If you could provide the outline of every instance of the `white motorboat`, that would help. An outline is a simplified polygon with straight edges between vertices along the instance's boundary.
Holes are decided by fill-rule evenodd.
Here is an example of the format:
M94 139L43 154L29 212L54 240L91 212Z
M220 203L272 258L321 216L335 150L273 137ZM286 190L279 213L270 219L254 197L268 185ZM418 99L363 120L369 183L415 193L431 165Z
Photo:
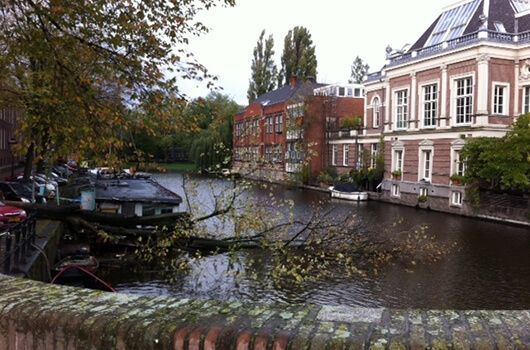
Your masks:
M338 184L329 188L331 193L331 197L334 198L343 199L353 201L364 201L368 200L368 193L364 191L360 191L354 184L350 183L344 183L342 184Z

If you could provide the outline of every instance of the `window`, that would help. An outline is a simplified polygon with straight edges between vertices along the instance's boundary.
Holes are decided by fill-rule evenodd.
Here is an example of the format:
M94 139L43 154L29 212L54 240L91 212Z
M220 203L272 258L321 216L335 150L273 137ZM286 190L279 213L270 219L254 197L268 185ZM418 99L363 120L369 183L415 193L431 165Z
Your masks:
M436 122L438 103L438 97L437 84L431 84L423 87L423 127L436 127Z
M353 91L352 88L348 88L347 91L347 96L352 96L353 95Z
M392 184L392 192L391 190L392 196L397 197L401 196L400 195L400 192L399 185L395 184Z
M454 175L463 176L465 175L465 163L461 158L460 150L453 150L453 156L454 166L453 164Z
M337 145L332 145L331 163L334 167L336 165L337 151Z
M357 88L355 88L354 91L354 96L357 97L361 97L361 89Z
M523 113L530 113L530 86L526 86L524 87L523 104Z
M456 124L467 124L471 123L472 117L473 105L473 87L472 85L473 81L471 77L455 80L456 94Z
M444 12L443 12L434 29L431 36L427 41L425 47L438 44L446 40L450 40L458 37L462 35L466 26L469 22L481 2L480 0L474 0L457 7L451 8Z
M395 93L395 100L396 128L399 129L407 129L408 107L408 90L401 90L396 92Z
M430 181L432 174L432 150L422 150L421 153L421 163L420 174L420 178L427 181Z
M267 117L266 122L266 132L267 134L271 134L273 131L273 117Z
M345 144L344 146L343 144L343 166L347 166L348 165L349 151L349 145Z
M283 118L282 114L278 114L276 117L276 123L275 125L276 129L276 133L281 133L283 130Z
M376 168L377 163L378 149L378 145L379 144L375 143L371 145L371 168Z
M424 197L428 197L428 188L420 188L419 195L420 196Z
M356 166L358 169L362 167L362 160L363 152L363 148L362 144L358 144L357 147L357 159Z
M452 205L461 206L463 202L463 196L462 192L458 191L452 191L451 196L451 203Z
M345 88L343 87L339 87L338 92L339 96L345 96Z
M494 24L496 31L503 33L506 33L506 31L505 27L502 22L499 22L495 21Z
M376 128L380 126L380 102L378 97L375 97L372 104L373 114L373 127Z
M507 94L508 89L508 85L495 84L493 94L493 114L502 115L507 115L508 110L507 106L508 92Z
M393 171L398 171L403 172L403 150L394 150L394 164Z

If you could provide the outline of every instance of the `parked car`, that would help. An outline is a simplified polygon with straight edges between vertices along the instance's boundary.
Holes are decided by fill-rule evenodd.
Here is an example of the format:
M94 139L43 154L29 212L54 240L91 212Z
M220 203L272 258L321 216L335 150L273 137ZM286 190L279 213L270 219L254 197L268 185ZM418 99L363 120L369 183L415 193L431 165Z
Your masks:
M2 228L6 226L11 224L15 224L24 220L27 218L27 214L25 210L15 207L6 205L2 202L0 202L0 224Z
M26 203L30 203L33 195L33 192L31 188L32 183L12 182L0 182L0 192L4 200L25 202ZM37 203L46 203L46 199L42 196L39 195L39 191L37 187L34 192L35 194L35 198Z

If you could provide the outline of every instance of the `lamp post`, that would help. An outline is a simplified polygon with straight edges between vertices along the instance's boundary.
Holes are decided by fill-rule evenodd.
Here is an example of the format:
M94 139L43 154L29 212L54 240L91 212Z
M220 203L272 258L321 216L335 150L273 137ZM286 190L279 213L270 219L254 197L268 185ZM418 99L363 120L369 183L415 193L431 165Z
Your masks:
M17 144L17 140L13 136L8 140L9 150L11 154L11 180L14 180L14 157L13 146Z

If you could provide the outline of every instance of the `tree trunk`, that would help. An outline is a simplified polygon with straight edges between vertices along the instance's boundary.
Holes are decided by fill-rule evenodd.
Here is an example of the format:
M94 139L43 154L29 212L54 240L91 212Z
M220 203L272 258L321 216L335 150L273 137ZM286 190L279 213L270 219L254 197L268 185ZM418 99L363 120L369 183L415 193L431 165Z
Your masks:
M33 165L34 155L34 143L31 143L26 153L23 178L25 182L30 180Z

